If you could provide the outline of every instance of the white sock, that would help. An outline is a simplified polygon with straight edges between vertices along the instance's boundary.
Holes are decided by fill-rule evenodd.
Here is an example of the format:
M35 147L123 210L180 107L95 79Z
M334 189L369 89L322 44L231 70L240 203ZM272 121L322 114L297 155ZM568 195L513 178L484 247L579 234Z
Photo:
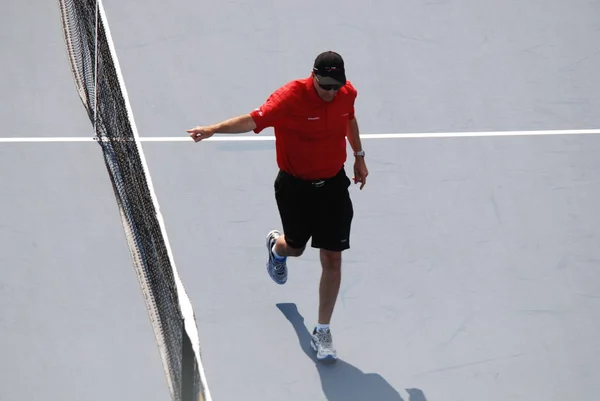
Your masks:
M284 257L283 257L277 254L275 250L275 243L272 248L273 255L274 255L276 259L280 260L284 260L286 258Z
M329 324L319 324L321 323L317 324L316 329L317 327L317 331L323 331L327 329L329 329Z

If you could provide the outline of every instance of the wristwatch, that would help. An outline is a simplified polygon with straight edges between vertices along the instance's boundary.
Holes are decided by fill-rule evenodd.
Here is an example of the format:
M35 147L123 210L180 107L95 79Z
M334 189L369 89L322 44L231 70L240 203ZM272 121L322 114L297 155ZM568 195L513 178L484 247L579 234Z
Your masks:
M360 156L364 157L365 155L365 151L363 150L359 151L355 151L354 153L354 156Z

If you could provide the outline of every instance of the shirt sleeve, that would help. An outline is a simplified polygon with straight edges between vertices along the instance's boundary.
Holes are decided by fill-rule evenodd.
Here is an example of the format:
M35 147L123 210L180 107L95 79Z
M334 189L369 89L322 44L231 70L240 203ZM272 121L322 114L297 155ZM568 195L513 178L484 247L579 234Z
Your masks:
M348 89L350 96L350 108L348 116L348 120L351 120L355 118L355 101L357 97L358 93L357 89L349 82L348 85Z
M257 134L267 127L273 127L286 116L288 108L294 94L286 85L273 92L263 104L258 108L249 113L255 122L256 127L253 131Z
M353 120L355 117L355 108L354 103L352 103L348 117L348 120Z

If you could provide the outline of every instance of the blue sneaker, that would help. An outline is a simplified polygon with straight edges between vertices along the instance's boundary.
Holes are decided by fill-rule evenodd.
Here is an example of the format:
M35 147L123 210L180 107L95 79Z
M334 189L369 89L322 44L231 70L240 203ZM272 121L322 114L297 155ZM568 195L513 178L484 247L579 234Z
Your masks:
M273 229L267 236L266 241L266 245L268 252L267 271L272 280L276 283L282 285L286 283L287 279L287 267L286 262L287 258L280 260L276 259L272 251L272 247L273 247L278 237L281 235L279 231Z

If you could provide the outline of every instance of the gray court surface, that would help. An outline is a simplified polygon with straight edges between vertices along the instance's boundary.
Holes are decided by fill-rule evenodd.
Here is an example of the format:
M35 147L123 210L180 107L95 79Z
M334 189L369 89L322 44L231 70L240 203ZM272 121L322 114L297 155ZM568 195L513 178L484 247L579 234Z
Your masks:
M351 249L344 254L343 282L331 329L341 360L329 367L316 362L308 345L309 331L316 320L319 265L315 249L290 262L290 282L280 288L266 274L264 239L270 229L281 228L271 188L276 171L273 141L144 142L144 149L179 271L196 311L205 370L213 400L412 401L596 401L600 392L600 271L600 188L600 135L549 135L458 138L363 139L370 175L364 191L351 187L355 210ZM600 2L428 1L361 3L335 2L177 2L105 0L105 7L141 137L181 137L192 126L211 123L252 110L284 81L308 74L315 55L326 48L339 49L347 61L350 78L358 89L357 115L363 133L584 129L600 127L597 73L600 66ZM0 143L1 264L0 293L0 400L165 400L169 397L153 333L130 257L100 148L94 142ZM59 12L56 3L11 2L0 13L1 51L6 57L0 75L2 137L90 137L92 129L74 88L61 36Z

